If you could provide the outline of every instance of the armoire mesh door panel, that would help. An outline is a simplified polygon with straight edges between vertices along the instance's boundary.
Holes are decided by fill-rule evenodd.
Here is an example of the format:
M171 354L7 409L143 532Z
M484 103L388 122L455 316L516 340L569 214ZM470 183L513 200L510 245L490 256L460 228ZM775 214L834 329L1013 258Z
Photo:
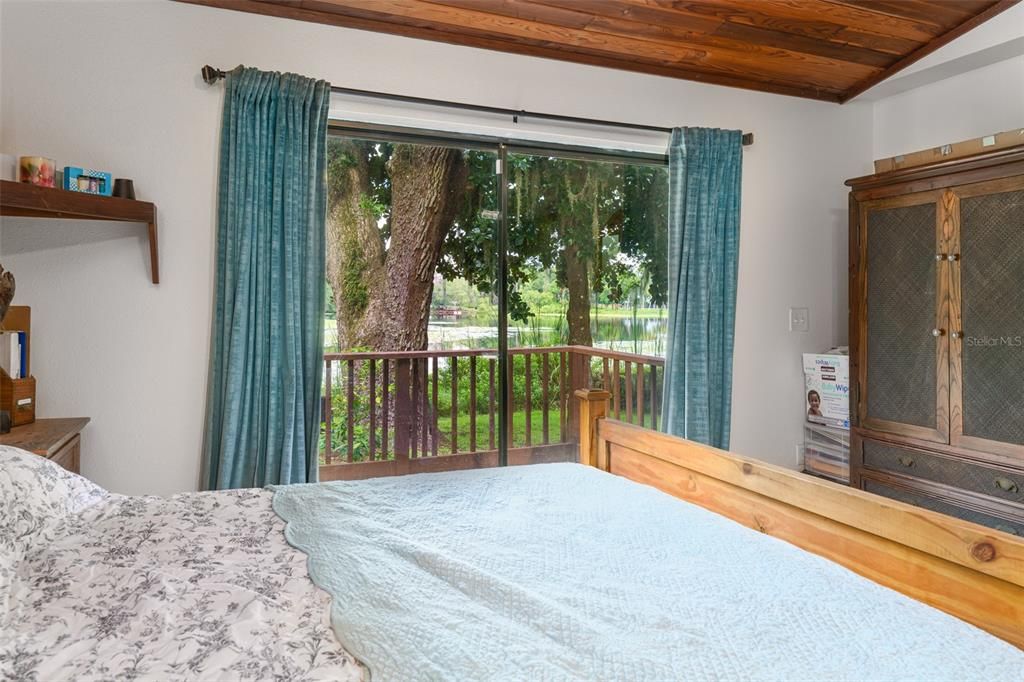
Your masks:
M936 327L936 204L931 203L905 207L887 208L868 212L867 221L867 417L929 428L936 428L936 343L931 331Z
M961 277L963 332L963 410L965 435L1014 444L1024 444L1024 191L1013 191L961 199Z

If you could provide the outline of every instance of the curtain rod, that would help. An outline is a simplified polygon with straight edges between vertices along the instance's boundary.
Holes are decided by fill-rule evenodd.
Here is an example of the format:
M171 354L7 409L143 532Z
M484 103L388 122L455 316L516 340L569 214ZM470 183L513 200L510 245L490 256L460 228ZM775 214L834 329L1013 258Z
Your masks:
M520 117L616 128L666 133L672 133L672 128L623 122L527 111L411 96L336 86L332 86L331 91L335 93L417 104L421 104L511 116L514 124ZM211 85L227 77L225 71L206 65L201 70L203 80ZM743 133L741 139L744 146L752 145L754 141L754 133Z

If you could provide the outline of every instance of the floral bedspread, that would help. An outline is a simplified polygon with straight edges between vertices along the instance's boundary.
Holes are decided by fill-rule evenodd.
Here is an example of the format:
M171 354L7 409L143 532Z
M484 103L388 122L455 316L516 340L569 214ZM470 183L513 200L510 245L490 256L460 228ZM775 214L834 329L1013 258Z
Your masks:
M51 541L34 544L17 563L9 588L6 612L0 612L0 679L52 681L59 680L361 680L365 672L339 644L330 625L330 597L310 582L304 554L288 546L283 534L284 524L271 508L272 493L263 489L189 494L166 498L109 495L63 523Z

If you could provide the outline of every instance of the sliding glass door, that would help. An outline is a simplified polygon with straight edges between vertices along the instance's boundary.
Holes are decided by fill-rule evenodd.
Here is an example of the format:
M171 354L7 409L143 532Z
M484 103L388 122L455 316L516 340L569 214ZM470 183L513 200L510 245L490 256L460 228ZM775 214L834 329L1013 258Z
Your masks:
M396 473L577 459L574 388L602 385L613 392L613 409L636 422L655 425L665 328L665 203L668 177L664 166L504 147L499 141L471 140L396 131L347 131L328 140L328 307L325 319L325 381L322 459L324 478L355 478Z
M327 282L329 302L325 319L325 389L322 463L383 463L369 471L387 472L398 461L495 450L498 430L497 391L497 190L494 151L438 144L425 144L332 135L328 142Z
M508 154L508 322L511 346L510 443L513 452L525 449L525 455L509 461L576 460L578 427L576 389L591 387L606 388L612 395L610 407L619 418L655 427L667 326L666 292L667 170L663 165L627 163L590 157L518 152Z

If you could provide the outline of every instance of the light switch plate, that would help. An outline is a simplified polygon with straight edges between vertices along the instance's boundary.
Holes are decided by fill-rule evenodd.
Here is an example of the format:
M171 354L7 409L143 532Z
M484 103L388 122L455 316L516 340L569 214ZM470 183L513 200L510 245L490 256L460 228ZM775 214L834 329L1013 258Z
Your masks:
M789 330L793 332L809 332L809 309L804 307L791 307L789 310Z

